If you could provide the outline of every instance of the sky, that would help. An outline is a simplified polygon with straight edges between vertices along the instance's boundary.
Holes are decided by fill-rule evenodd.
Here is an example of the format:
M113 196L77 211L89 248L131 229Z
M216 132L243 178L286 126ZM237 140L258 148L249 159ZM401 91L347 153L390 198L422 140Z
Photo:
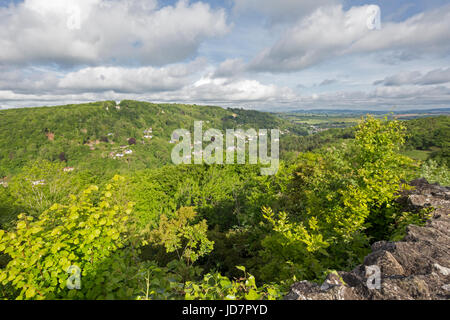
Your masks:
M403 1L399 0L364 1L340 0L169 0L26 0L20 1L0 0L0 108L60 105L105 100L121 101L127 99L167 103L184 103L274 111L321 109L387 110L392 111L450 107L450 1L432 0Z

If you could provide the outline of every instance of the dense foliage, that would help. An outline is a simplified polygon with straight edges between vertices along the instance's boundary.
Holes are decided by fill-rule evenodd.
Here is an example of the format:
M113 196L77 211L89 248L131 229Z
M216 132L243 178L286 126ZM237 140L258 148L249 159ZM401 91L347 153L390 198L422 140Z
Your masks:
M362 260L374 241L400 239L409 223L422 224L428 217L428 212L404 212L395 200L401 190L410 188L405 182L422 175L433 181L448 181L447 156L423 163L404 156L404 151L419 143L411 137L429 135L420 129L431 120L439 128L448 120L429 118L412 123L367 117L355 128L331 130L304 137L302 130L272 115L235 109L228 110L193 106L164 106L125 101L118 110L112 102L76 107L63 107L60 113L83 118L75 126L48 109L33 109L31 114L44 124L17 128L18 114L25 118L27 114L17 109L6 117L16 133L18 150L10 158L11 146L2 151L0 169L9 175L5 187L0 186L0 298L15 299L281 299L293 281L305 279L319 281L335 269L351 269ZM210 121L217 128L252 125L282 127L293 133L284 137L285 151L291 151L275 176L261 176L259 165L165 165L171 130L183 126L190 127L196 117ZM101 157L116 144L124 144L135 151L129 162ZM146 144L142 143L142 133L149 127L161 134ZM433 144L443 150L449 139L444 131ZM10 134L0 136L2 145L13 144ZM83 145L83 141L98 140L99 144ZM112 136L102 138L108 131L115 132ZM76 170L63 170L72 164Z
M305 134L301 127L267 113L237 109L224 109L220 107L154 104L134 101L122 101L117 107L115 102L110 101L79 105L71 105L59 107L47 107L5 110L0 111L0 178L16 173L30 161L38 160L61 161L67 166L73 166L79 169L88 170L95 176L109 178L118 173L126 173L130 171L148 168L157 168L171 163L170 154L173 146L169 143L173 131L182 128L193 131L194 121L204 121L204 130L211 128L222 130L232 128L278 129L291 132ZM123 153L121 146L126 146L134 153L114 159L114 155ZM294 135L290 133L285 136Z

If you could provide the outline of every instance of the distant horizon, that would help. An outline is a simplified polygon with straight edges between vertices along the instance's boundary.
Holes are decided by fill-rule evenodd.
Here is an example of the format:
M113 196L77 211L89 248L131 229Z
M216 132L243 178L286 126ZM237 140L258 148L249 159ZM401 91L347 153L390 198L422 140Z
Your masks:
M385 109L381 108L377 110L368 108L351 109L351 108L343 109L345 108L313 108L291 107L273 109L269 108L265 109L251 108L246 108L246 106L232 105L234 106L225 106L209 104L197 103L169 102L162 102L139 100L131 100L134 101L145 102L153 104L182 105L195 105L207 107L219 107L225 109L240 109L257 111L271 113L286 113L315 112L319 113L324 112L357 113L365 112L372 113L416 113L441 112L450 113L450 107L433 107L421 109L399 108L394 107L389 109ZM31 108L60 107L72 105L82 105L102 102L113 101L115 100L99 100L97 101L93 101L74 103L70 103L51 105L35 105L16 107L8 107L0 106L0 110L23 109Z

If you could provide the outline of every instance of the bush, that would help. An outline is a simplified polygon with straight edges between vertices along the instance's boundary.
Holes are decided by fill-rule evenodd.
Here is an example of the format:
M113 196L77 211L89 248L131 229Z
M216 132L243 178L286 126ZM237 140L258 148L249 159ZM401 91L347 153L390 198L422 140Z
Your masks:
M62 298L99 299L128 298L134 295L136 286L132 286L133 278L133 270L136 270L135 251L130 249L137 245L132 236L132 225L131 221L132 203L118 203L113 197L113 193L117 191L123 181L122 177L116 176L111 183L101 193L97 186L92 186L84 191L80 197L72 196L71 202L67 205L56 204L36 218L21 213L15 230L11 232L0 231L0 252L10 255L11 259L4 270L0 270L0 283L5 286L10 285L14 290L11 294L15 299L58 299ZM67 281L70 275L68 271L71 266L81 269L81 290L68 290Z

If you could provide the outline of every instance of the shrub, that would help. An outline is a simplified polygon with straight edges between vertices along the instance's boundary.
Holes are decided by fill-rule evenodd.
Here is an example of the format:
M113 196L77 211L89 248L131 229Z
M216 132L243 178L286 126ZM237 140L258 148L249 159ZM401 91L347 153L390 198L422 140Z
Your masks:
M11 232L0 231L0 251L8 254L11 258L5 269L0 270L0 284L11 286L15 290L10 294L17 299L57 299L62 298L105 299L133 297L136 287L131 285L133 272L136 268L135 251L130 250L138 244L132 238L130 216L132 209L132 203L118 203L112 196L119 189L124 178L117 176L101 193L95 185L85 190L80 197L72 196L71 202L67 205L55 204L36 219L21 213L15 230ZM69 290L66 285L70 275L68 271L70 266L75 266L81 270L81 290Z

